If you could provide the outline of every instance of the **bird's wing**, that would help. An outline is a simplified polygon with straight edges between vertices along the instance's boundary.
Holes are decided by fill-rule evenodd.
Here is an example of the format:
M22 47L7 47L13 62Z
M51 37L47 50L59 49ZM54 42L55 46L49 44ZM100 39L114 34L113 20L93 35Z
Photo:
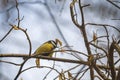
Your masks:
M34 55L44 55L52 51L54 48L53 49L54 46L48 43L46 43L42 45L35 51Z

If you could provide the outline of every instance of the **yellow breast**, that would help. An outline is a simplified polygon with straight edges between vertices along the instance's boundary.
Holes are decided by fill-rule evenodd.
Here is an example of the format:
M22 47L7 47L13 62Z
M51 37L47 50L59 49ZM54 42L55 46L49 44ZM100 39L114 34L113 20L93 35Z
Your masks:
M45 55L48 56L48 54L50 54L50 52L52 52L54 50L54 46L51 44L50 43L45 43L39 47L37 50L35 51L34 55ZM47 55L46 54L47 54Z

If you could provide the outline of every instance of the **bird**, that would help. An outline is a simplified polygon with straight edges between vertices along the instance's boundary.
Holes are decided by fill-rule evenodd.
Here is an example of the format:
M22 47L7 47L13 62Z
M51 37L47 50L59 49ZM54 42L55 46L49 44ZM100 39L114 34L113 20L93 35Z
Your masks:
M50 40L44 43L36 49L36 51L31 55L34 56L38 56L39 55L52 57L52 56L54 52L53 51L56 47L57 49L57 42L53 40Z
M33 52L32 56L39 56L39 55L43 56L47 56L52 57L54 52L54 48L55 50L58 46L58 45L62 46L62 42L58 39L54 39L56 40L50 40L44 43L36 49L34 53ZM36 58L36 65L39 65L39 58ZM28 60L30 58L23 57L24 60Z

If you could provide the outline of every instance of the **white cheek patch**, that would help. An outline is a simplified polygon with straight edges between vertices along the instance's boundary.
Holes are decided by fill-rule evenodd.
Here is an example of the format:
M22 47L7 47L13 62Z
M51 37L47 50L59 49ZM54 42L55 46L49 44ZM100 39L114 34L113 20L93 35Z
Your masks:
M57 44L56 46L56 43L54 41L51 41L51 42L56 49Z

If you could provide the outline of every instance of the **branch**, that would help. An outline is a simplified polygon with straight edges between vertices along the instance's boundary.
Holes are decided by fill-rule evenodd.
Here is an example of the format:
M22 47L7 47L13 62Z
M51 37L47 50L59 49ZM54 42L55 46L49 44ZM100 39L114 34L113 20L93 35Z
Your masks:
M84 61L80 60L82 61L76 60L67 59L59 58L53 58L46 56L31 56L24 54L0 54L0 57L17 57L21 58L21 57L34 58L46 59L51 60L63 62L75 63L80 64L89 65L89 62Z
M116 73L114 63L114 55L113 57L114 51L114 40L110 46L108 57L109 66L111 70L111 72L112 80L116 80Z
M99 76L95 75L94 77L99 78L97 79L102 80Z
M81 79L89 69L88 67L87 69L85 69L83 73L78 80L82 80Z
M103 26L106 32L107 38L106 36L107 40L107 47L109 51L109 43L110 43L108 30L106 26ZM106 55L107 55L107 54L106 53Z
M53 58L46 56L28 56L30 55L19 53L21 54L16 53L18 54L9 54L3 53L5 54L0 54L0 57L13 57L17 58L15 57L19 58L26 57L31 58L35 58L46 59L55 61L64 62L73 63L78 64L82 64L90 66L88 65L90 65L89 62L85 61L74 60L68 59L59 58L55 58L51 57ZM95 64L101 69L110 69L110 67L103 65L105 66L101 65ZM115 68L115 70L119 70L119 68Z
M17 13L19 14L17 14L18 18L18 26L17 24L18 28L19 28L21 20L20 19L20 12L18 6L19 5L17 1L18 0L15 0L16 4Z
M51 67L45 66L40 66L39 68L48 68L55 71L59 74L61 73L57 70ZM22 73L30 69L34 68L38 68L37 66L33 66L28 68L27 68L21 71L21 73Z
M85 56L88 57L88 55L86 55L86 53L80 52L76 50L64 50L65 52L68 51L69 52L77 53ZM61 51L57 51L57 52L61 52ZM55 51L56 52L56 51Z
M14 80L18 80L17 79L22 72L21 72L24 65L28 59L26 60L24 60L20 67L18 72L14 79Z
M72 70L77 68L81 65L79 64L75 66L61 73L63 73L64 74L71 71ZM59 76L60 75L56 76L54 80L56 80Z
M119 55L120 57L120 47L115 41L114 45L114 49L115 48Z
M109 0L106 0L117 8L120 9L120 7L113 2Z
M113 25L103 24L91 23L87 23L84 25L88 25L101 26L112 27L113 28L120 33L120 30L114 26Z
M9 24L14 30L21 30L25 35L28 41L29 47L29 55L31 55L32 47L31 41L28 34L27 33L27 29L24 29L15 25Z
M29 45L29 57L31 54L32 47L31 42L29 36L26 31L28 30L26 29L25 31L24 29L20 27L20 23L23 18L20 20L20 12L18 7L18 3L17 0L15 0L16 4L17 14L18 12L17 16L18 14L17 18L18 20L17 27L16 25L12 25L10 24L11 27L15 30L20 30L26 35ZM20 67L18 72L14 79L14 80L18 80L17 79L21 73L21 71L24 65L28 59L26 60L24 60Z
M12 27L6 34L0 41L1 42L8 36L13 29Z
M17 66L21 66L21 64L17 64L9 61L0 60L0 62L11 64Z
M52 11L49 6L48 4L50 3L47 3L47 0L45 0L44 4L52 20L58 31L66 44L68 45L68 43L64 36L64 35L61 30L60 27L57 22L53 13L52 12Z
M119 70L117 74L117 80L119 80L120 78L120 67L119 65Z
M74 78L72 79L75 80L76 80L79 75L82 71L82 69L80 69L76 74ZM83 76L86 71L84 72L83 73L81 77ZM90 68L85 69L88 70ZM83 66L83 68L84 68L84 67ZM79 80L80 80L80 79L79 78Z
M74 6L77 0L73 0L70 5L70 10L71 16L73 23L77 26L75 27L81 28L81 24L80 26L79 24L74 17L75 17L74 8Z
M98 49L102 50L104 53L107 54L106 50L103 49L102 47L100 47L92 43L90 43L93 46L96 47ZM106 56L107 56L107 55Z
M63 39L63 41L67 44L65 45L69 45L66 39L65 38L63 33L62 33L60 28L58 27L60 27L57 22L54 15L53 15L52 11L49 6L48 4L50 4L46 1L48 0L45 0L44 4L52 20L58 31ZM81 59L83 58L79 57L75 56L77 55L71 54L78 59L82 60ZM72 50L70 47L67 49L71 49Z
M89 41L89 43L91 43L95 41L96 40L107 37L109 36L100 36L98 37L97 37L93 40Z
M102 71L101 73L101 71L97 65L96 66L96 62L95 64L93 63L94 68L96 71L101 77L102 78L105 80L109 80L103 73Z
M88 54L90 56L92 53L91 53L90 46L89 47L88 38L87 38L86 29L85 29L84 12L83 11L84 6L81 6L81 0L78 0L78 7L79 7L80 13L81 14L81 24L78 23L77 20L75 19L75 11L74 11L75 3L77 3L77 0L73 0L70 5L70 13L71 13L71 18L72 18L73 23L76 25L76 27L78 27L80 31L82 32L83 35L84 41L85 42L85 47L86 47ZM93 67L92 66L89 66L90 67L91 80L94 80L94 71L93 71ZM76 14L77 14L77 13ZM89 58L89 57L88 57ZM89 59L88 60L89 60Z

